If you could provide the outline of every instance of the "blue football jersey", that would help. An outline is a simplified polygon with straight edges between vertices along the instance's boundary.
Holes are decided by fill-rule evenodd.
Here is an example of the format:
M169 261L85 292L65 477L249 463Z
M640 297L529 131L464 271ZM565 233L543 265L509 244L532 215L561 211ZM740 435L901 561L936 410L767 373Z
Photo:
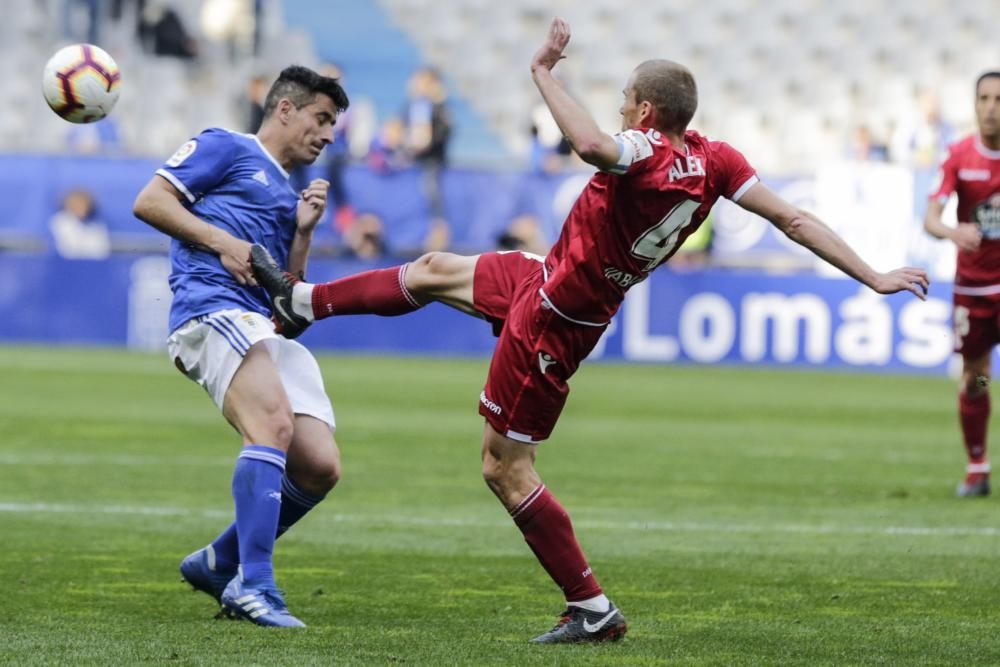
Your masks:
M156 173L171 183L186 197L189 210L200 219L223 229L235 237L249 242L262 244L283 267L287 265L290 246L295 232L298 196L289 183L287 173L254 135L211 128L184 144ZM192 318L222 309L237 308L270 316L269 302L264 290L240 285L223 266L217 254L174 238L171 244L172 269L169 281L173 296L169 326L172 332Z

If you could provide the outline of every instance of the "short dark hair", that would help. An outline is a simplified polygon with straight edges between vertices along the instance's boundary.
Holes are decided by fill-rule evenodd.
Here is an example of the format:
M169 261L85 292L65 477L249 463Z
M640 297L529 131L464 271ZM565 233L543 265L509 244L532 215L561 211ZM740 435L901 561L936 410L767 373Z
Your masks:
M293 65L283 69L271 87L266 97L264 108L264 118L271 116L281 99L288 99L297 109L313 102L318 94L324 94L330 97L339 112L345 111L350 104L346 93L339 83L338 79L324 76L309 68L297 65Z
M642 63L636 68L633 86L638 102L649 101L656 111L657 130L684 133L697 108L698 98L696 82L692 74L684 65L668 60L649 60Z
M993 70L985 72L978 77L976 81L975 90L976 95L978 96L980 84L985 80L989 78L996 78L1000 79L1000 70Z

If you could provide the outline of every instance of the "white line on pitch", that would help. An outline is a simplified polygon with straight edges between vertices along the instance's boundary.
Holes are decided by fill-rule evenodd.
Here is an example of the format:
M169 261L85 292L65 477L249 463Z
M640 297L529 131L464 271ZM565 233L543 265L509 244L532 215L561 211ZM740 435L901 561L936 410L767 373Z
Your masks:
M662 532L762 533L813 534L857 534L903 536L963 536L1000 537L1000 528L985 526L981 527L961 526L940 527L926 526L849 526L834 524L755 524L678 521L616 522L593 520L574 521L580 527L593 529ZM180 516L214 518L231 518L233 514L232 510L159 506L54 504L46 503L23 503L8 502L0 504L0 513L41 514L128 514L146 516ZM507 527L510 521L454 517L438 517L370 515L322 514L317 519L341 523L363 523L372 525L446 527Z

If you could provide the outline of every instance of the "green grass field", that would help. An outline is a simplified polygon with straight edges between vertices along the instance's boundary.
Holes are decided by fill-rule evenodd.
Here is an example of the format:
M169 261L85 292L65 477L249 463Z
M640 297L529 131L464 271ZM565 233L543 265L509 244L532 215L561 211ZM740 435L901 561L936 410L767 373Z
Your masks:
M630 620L630 635L615 645L538 647L525 642L551 626L562 608L562 599L480 478L478 396L487 362L327 357L320 359L337 412L346 476L330 498L277 544L275 568L292 610L310 626L302 631L279 631L214 618L211 600L179 584L178 560L209 541L231 519L230 476L239 441L200 389L180 376L163 356L111 351L0 347L0 529L3 602L0 606L0 664L469 665L1000 665L1000 531L996 499L961 501L951 496L964 464L957 433L953 382L942 379L685 367L590 365L581 370L556 437L541 447L539 470L569 510L599 580Z

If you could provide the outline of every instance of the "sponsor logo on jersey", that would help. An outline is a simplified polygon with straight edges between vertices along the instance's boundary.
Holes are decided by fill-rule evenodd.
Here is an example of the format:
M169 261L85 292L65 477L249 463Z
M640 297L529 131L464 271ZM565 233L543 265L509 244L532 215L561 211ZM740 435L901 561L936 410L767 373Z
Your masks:
M977 223L984 238L991 240L1000 240L1000 193L993 195L987 200L978 204L973 211L973 220Z
M266 174L264 170L258 170L252 177L252 179L265 186L269 186L269 181Z
M991 177L991 171L984 169L961 168L958 172L958 179L966 181L988 181Z
M626 289L643 280L643 276L633 274L614 267L607 267L604 271L605 277L621 287Z
M172 167L176 167L183 163L188 157L194 153L197 147L197 140L192 139L181 146L166 162L167 166Z
M502 414L502 408L494 402L486 397L485 392L481 392L480 399L481 404L487 408L491 412L497 415Z

